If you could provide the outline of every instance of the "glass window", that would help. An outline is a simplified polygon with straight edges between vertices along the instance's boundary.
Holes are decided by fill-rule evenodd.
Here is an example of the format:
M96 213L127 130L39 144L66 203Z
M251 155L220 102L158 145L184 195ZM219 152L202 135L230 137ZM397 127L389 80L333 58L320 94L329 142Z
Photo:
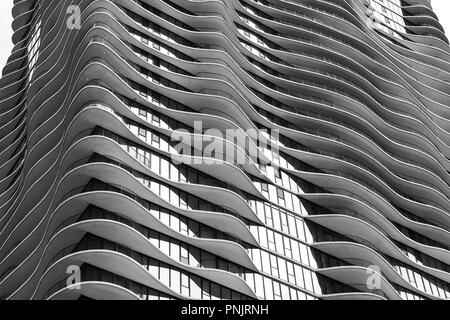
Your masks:
M180 272L176 270L172 269L170 271L170 276L171 288L176 292L182 293L181 292L181 285Z
M267 273L270 274L271 274L271 270L270 257L268 253L264 251L261 251L261 252L262 270Z
M260 274L256 274L254 275L255 279L255 291L258 297L264 299L266 298L264 286L264 282L263 278Z
M210 282L206 281L207 280L202 280L203 300L209 300L211 299L210 292Z
M202 294L201 279L198 277L194 275L191 275L190 280L190 293L192 298L196 299L200 299L202 298Z
M311 271L307 269L304 268L303 271L304 276L305 284L306 289L312 292L314 292L314 290L312 278Z
M167 286L170 286L170 270L166 267L161 266L159 272L160 270L160 275L159 280L164 284Z
M189 284L190 284L189 278L187 275L183 274L181 274L181 294L185 296L190 296L190 288Z
M305 288L304 278L303 273L303 268L297 265L294 265L295 276L296 280L296 285L300 287L301 288Z
M272 280L266 277L264 277L264 284L266 296L265 299L268 300L274 300L273 289Z
M221 290L220 286L214 283L211 283L211 294L212 300L217 300L221 299Z
M147 131L143 128L139 128L138 131L139 136L146 138L147 136Z

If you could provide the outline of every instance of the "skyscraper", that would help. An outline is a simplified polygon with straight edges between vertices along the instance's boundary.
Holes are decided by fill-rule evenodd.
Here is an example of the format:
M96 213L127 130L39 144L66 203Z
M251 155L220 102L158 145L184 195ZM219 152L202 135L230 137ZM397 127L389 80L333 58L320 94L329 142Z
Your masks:
M0 298L5 299L309 299L450 299L450 110L450 46L428 0L132 0L14 0L14 49L0 81Z

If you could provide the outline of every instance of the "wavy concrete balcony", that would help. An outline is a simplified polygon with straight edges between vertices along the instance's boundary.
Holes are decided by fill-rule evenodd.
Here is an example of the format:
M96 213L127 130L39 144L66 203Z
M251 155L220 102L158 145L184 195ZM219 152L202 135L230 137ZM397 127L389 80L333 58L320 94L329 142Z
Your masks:
M0 79L0 299L12 299L225 299L400 300L450 299L450 73L448 40L428 0L404 0L395 9L401 28L372 28L367 14L371 0L324 1L268 0L193 1L167 0L62 0L40 7L40 0L13 1L13 50ZM182 154L171 136L180 128L183 141L193 141L193 154ZM67 26L67 6L78 5L81 13L79 29ZM80 288L74 291L67 282L67 268L73 266L81 268ZM201 152L214 140L227 147L209 157ZM276 129L280 137L269 136L264 145L248 129L261 133ZM246 141L224 136L229 128L244 134ZM379 280L377 289L367 285L370 274ZM195 131L199 120L204 131Z

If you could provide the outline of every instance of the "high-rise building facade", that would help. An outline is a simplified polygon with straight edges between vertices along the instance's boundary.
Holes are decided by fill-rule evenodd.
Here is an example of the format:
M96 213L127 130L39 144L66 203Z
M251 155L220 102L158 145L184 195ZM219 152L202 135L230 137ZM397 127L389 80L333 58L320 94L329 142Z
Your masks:
M450 45L428 0L14 0L14 48L0 80L0 299L293 299L394 299L450 299Z

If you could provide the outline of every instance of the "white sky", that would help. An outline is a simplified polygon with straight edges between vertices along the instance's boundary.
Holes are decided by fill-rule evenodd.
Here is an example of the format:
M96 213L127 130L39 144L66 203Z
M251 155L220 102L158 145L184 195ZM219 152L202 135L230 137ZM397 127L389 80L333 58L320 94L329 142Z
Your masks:
M2 70L12 49L11 38L12 31L11 30L11 21L12 23L11 11L13 4L13 0L0 0L0 70ZM440 19L440 21L446 31L447 36L450 38L450 0L432 0L432 5L434 10L437 14ZM0 74L1 77L1 71Z

